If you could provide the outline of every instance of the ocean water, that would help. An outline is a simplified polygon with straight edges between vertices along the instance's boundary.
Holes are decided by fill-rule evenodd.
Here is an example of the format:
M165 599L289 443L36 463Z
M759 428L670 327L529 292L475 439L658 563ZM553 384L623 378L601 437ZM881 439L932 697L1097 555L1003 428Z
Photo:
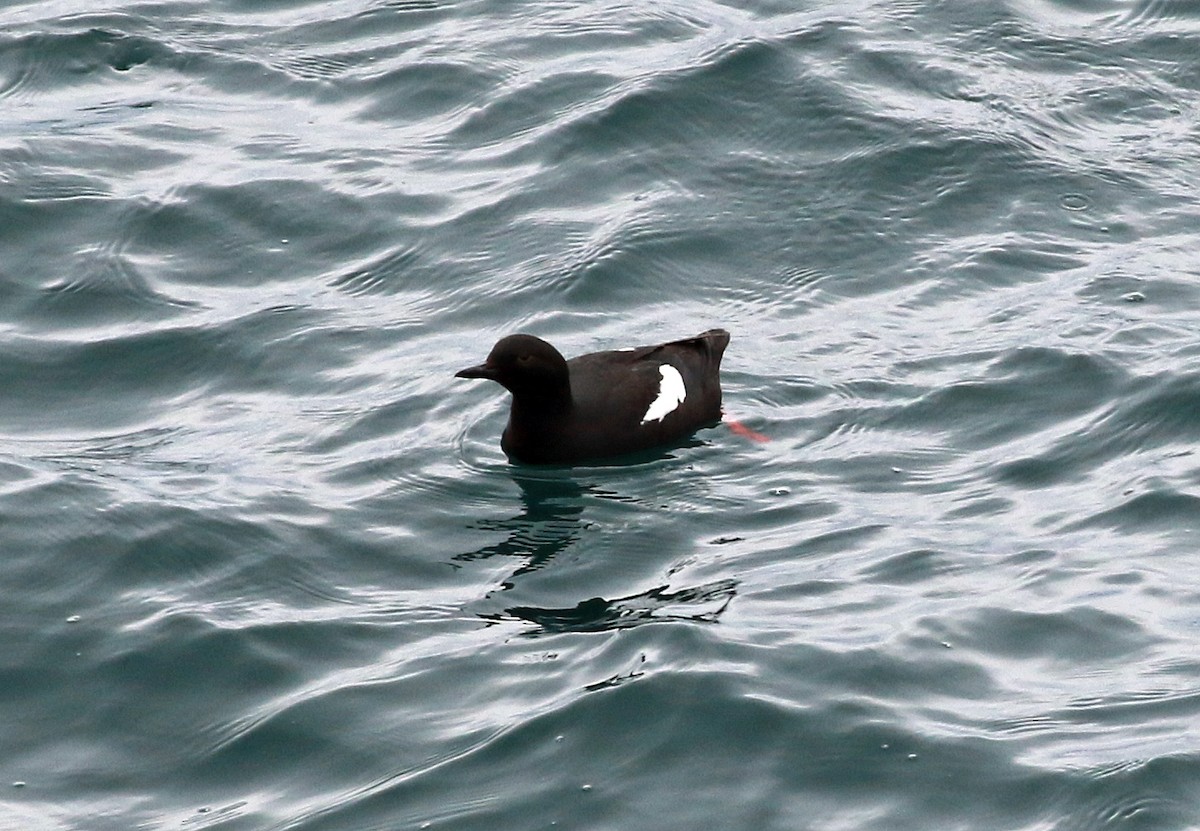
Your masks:
M1200 827L1200 8L1196 0L1020 0L781 3L399 0L100 2L44 0L0 5L0 828L4 831L510 829L1179 829ZM770 439L759 443L719 426L633 465L543 469L510 465L498 449L508 401L497 386L453 378L507 332L533 331L570 355L682 337L715 325L733 333L724 368L726 414Z

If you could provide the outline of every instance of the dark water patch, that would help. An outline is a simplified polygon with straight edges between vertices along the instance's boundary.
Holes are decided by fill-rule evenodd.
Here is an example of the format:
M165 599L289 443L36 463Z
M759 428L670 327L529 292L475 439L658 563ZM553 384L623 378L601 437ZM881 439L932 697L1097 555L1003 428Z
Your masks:
M771 699L738 696L727 678L709 673L659 677L647 671L646 677L597 691L502 734L448 762L458 783L469 782L470 794L451 798L431 769L416 770L344 799L302 825L307 828L384 827L388 817L402 816L411 823L451 823L460 829L570 821L588 826L625 825L647 815L670 828L690 827L716 812L737 827L794 827L804 819L831 823L854 816L861 827L919 827L922 816L944 822L971 821L978 827L1003 827L1018 804L1023 818L1030 821L1050 808L1055 787L1005 759L997 746L977 740L928 738L872 722L873 707L829 701L804 711ZM575 772L571 778L535 776L517 793L502 786L499 773L519 758L538 771L568 765ZM679 773L697 789L694 797L681 804L670 772ZM623 800L630 783L639 782L637 804ZM669 737L681 729L693 737L684 748ZM861 761L853 770L838 763L847 752ZM732 759L726 749L734 745L749 751ZM863 814L889 818L862 825Z
M673 141L701 140L708 144L729 144L732 137L750 131L760 119L747 120L738 116L747 89L764 83L777 88L795 69L773 65L783 51L764 42L745 42L695 55L680 55L664 72L632 78L606 77L593 73L574 72L541 80L538 86L529 87L530 104L548 96L552 110L561 113L547 134L528 148L542 154L548 153L557 163L577 165L591 159L604 159L607 174L586 184L588 188L612 179L614 161L628 172L613 183L635 177L674 180L691 177L673 169L675 163L664 150ZM778 97L779 106L790 106L795 92ZM512 119L502 119L505 135L511 134Z
M95 200L111 197L112 193L110 188L101 178L58 171L41 170L29 176L24 170L14 175L6 175L9 193L20 200L22 207L29 202L49 202L67 200ZM18 228L25 223L20 221Z
M217 627L195 618L176 615L161 620L128 641L137 648L106 658L95 667L90 684L92 694L101 695L111 689L137 690L140 707L129 707L127 698L109 695L97 709L109 724L120 728L124 739L109 746L113 758L123 757L122 767L137 771L140 785L187 804L229 802L232 792L250 798L249 789L269 787L273 771L285 766L298 774L307 769L304 788L317 788L316 771L295 765L297 759L320 752L329 768L342 770L357 763L347 744L332 739L336 735L360 735L361 726L343 719L340 730L332 726L356 700L351 684L335 697L324 693L320 677L314 678L312 668L319 664L334 679L341 670L353 676L353 668L377 655L381 644L350 646L338 656L317 654L324 649L307 626L259 629ZM47 783L62 788L98 785L104 776L93 760L78 757ZM170 719L160 717L171 709L160 705L167 700L183 704L179 714ZM294 689L311 684L308 695L294 695Z
M220 591L222 584L245 585L259 582L247 577L262 566L262 557L271 551L279 553L287 546L272 529L250 520L218 517L209 512L192 513L182 509L152 513L127 508L112 511L102 523L111 557L103 582L134 594L162 592L164 597L197 585ZM87 539L79 539L76 544L81 549L88 545ZM126 534L121 534L122 522L126 522ZM128 545L120 544L123 537L128 540Z
M1070 561L1060 551L1036 548L1023 550L1003 558L1004 565L1014 570L1015 574L1013 579L1020 585L1042 590L1049 586L1069 584L1072 580L1077 578L1084 568L1071 565ZM1128 580L1130 584L1140 583L1140 576L1126 573L1119 578Z
M997 357L985 371L986 380L961 382L933 391L887 420L891 425L902 427L941 425L944 430L962 431L961 441L972 447L985 447L1013 440L1014 436L1038 432L1048 426L1091 412L1110 399L1121 377L1114 367L1095 356L1041 348L1023 348Z
M1127 386L1120 402L1107 408L1101 415L1069 435L1055 441L1051 448L1038 455L1024 457L1002 465L998 470L1002 481L1029 487L1039 487L1081 475L1117 457L1147 452L1181 443L1190 447L1200 434L1200 387L1194 374L1171 373L1141 380Z
M965 500L966 504L947 512L945 517L949 520L960 519L970 519L980 517L1001 517L1011 511L1015 506L1013 501L1003 497L998 497L987 494Z
M993 287L1042 280L1047 275L1083 268L1087 263L1078 246L1042 239L1007 235L994 241L982 242L978 249L967 254L961 261L959 274L965 277L971 274L977 275L979 283L973 287L976 292ZM949 294L943 286L932 287L930 293L943 297Z
M297 78L304 81L322 81L340 77L356 64L357 57L351 54L312 55L304 54L287 58L283 62L283 66L287 69Z
M399 12L403 13L412 12L428 11L447 7L447 5L433 0L385 0L375 5L374 12Z
M741 501L760 506L751 515L732 519L724 524L722 530L725 538L740 537L745 541L728 544L739 559L756 560L760 558L768 560L778 557L798 558L821 557L853 548L855 541L869 539L884 526L857 527L851 520L831 531L827 522L839 515L839 506L827 498L827 493L807 488L808 480L764 470L762 477L740 483Z
M806 557L827 556L834 553L851 549L865 540L871 539L885 530L885 525L867 525L856 527L849 527L817 534L796 543L791 550L792 554Z
M1104 697L1083 698L1073 701L1057 714L1063 721L1111 727L1124 724L1129 725L1144 723L1151 719L1168 723L1189 721L1200 709L1200 691L1190 687L1182 689L1168 688L1128 691L1118 691Z
M892 108L900 110L924 101L925 117L929 124L941 122L948 116L954 116L953 125L959 128L967 126L969 113L976 112L976 107L946 106L950 101L971 105L981 103L984 99L974 87L975 80L966 73L940 63L941 57L919 52L912 48L915 44L888 43L884 45L866 41L852 57L853 75L857 78L856 85L863 95L885 99Z
M370 3L368 7L359 11L350 19L358 25L368 25L372 32L381 20L390 23L399 20L409 23L413 17L421 18L432 12L443 12L442 17L453 12L456 4L433 0L379 0L379 2ZM427 15L432 18L436 15Z
M470 107L461 121L453 126L445 139L448 145L467 148L467 159L509 166L534 162L540 165L546 162L545 155L550 150L543 137L558 120L572 119L596 105L590 102L606 97L613 80L600 73L571 71L526 79L496 79L497 71L493 70L475 81L476 85L487 81L493 86L492 94L485 97L483 106L476 105L480 97L463 88L460 106ZM583 161L574 154L558 161Z
M928 293L941 297L953 297L958 287L979 293L996 286L1043 279L1045 274L1081 266L1078 248L1041 235L1037 238L1003 230L1015 218L1021 228L1044 230L1048 205L1031 211L1014 196L1013 181L1059 177L1018 141L989 134L948 137L928 127L915 127L921 137L915 141L909 126L880 122L844 156L810 171L802 168L794 195L781 209L773 195L779 185L768 180L760 183L764 198L747 202L747 216L732 218L731 225L740 237L771 249L787 242L782 254L798 251L807 269L834 277L822 285L829 301L895 290L898 284L936 278ZM796 175L795 161L785 160L778 165ZM961 237L965 226L975 228L975 239ZM957 236L947 239L943 230L957 226Z
M1193 23L1200 18L1200 9L1193 0L1138 0L1132 4L1122 22L1125 25L1141 30L1161 31L1166 30L1174 30L1182 34L1194 33Z
M522 43L528 54L544 54L555 57L585 53L589 54L615 52L624 47L635 52L648 43L665 44L690 41L710 26L710 21L693 10L680 6L665 5L622 10L625 14L615 17L607 7L546 6L541 8L531 28L535 36ZM545 49L544 53L534 51L538 45Z
M1093 39L1079 37L1080 28L1051 13L1057 4L1053 2L1035 2L1011 6L991 5L970 15L956 14L957 21L965 25L957 28L960 39L955 45L966 52L990 43L1001 61L1009 63L1029 59L1038 70L1054 75L1069 75L1081 66L1086 66L1086 59L1093 56L1096 44Z
M58 344L28 341L24 343L9 341L4 351L4 383L13 395L1 409L9 430L38 430L70 424L85 415L94 425L120 423L135 417L136 411L154 396L172 397L193 387L195 380L188 377L201 363L200 354L211 351L196 348L212 338L202 331L178 330L174 332L121 338L105 343ZM171 368L171 384L164 389L161 378L146 374L147 363L162 369ZM95 412L84 403L97 397L106 402L105 412ZM120 403L111 401L110 394L119 389L136 399ZM217 365L228 366L227 359L217 359Z
M142 269L130 258L118 252L90 250L79 252L75 272L42 289L41 300L31 311L59 328L68 328L73 321L82 326L94 326L114 321L125 321L151 318L159 321L174 313L197 309L198 303L177 299L155 288Z
M944 574L955 572L960 566L943 553L927 549L905 552L882 560L865 571L864 577L871 581L886 584L904 585L923 582Z
M1074 772L1073 802L1079 806L1072 816L1059 823L1056 828L1072 831L1111 825L1137 829L1185 828L1191 824L1193 814L1189 803L1198 792L1191 778L1195 775L1196 760L1188 756L1166 756L1152 759L1135 760L1105 768Z
M991 608L980 609L960 620L961 630L951 633L950 640L957 645L1004 657L1073 664L1104 662L1136 655L1150 645L1151 638L1138 624L1128 618L1092 608L1082 606L1060 612L1036 612Z
M65 247L59 229L87 224L96 204L95 198L75 198L32 201L21 197L13 198L0 192L0 239L8 243L18 242L35 256L20 263L19 270L12 265L3 266L4 271L23 286L36 285L40 282L62 277L58 269L66 267L61 260Z
M307 451L315 454L335 456L342 450L383 440L394 441L397 435L407 432L415 436L428 433L429 410L440 402L439 397L430 394L417 395L410 393L396 395L394 400L376 406L348 407L336 412L336 417L329 426L313 431L307 443ZM381 476L392 478L398 464L403 470L403 462L390 457L380 458L376 457L328 471L328 482L342 482L369 481Z
M717 284L734 266L725 235L706 227L665 227L651 216L621 224L609 239L591 241L595 247L563 276L567 286L564 298L574 306L600 309L610 304L611 285L618 279L629 283L629 302L644 297L660 297L695 292L706 283ZM635 285L631 275L640 278ZM719 268L723 260L727 268Z
M428 119L479 106L480 101L490 101L489 108L500 108L494 89L504 81L491 68L467 63L440 62L427 60L410 62L386 71L358 86L356 90L368 104L361 114L362 118L381 121L410 121ZM542 116L542 90L532 90L528 93L538 105L526 108ZM489 114L505 122L510 130L514 114L493 111ZM478 117L473 113L465 118L469 121Z
M29 99L46 92L78 85L81 77L95 78L109 72L125 73L146 64L177 66L180 62L175 52L163 42L151 38L103 28L91 28L86 31L66 32L39 32L0 38L0 75L6 79L0 87L0 98L11 97Z
M1152 530L1195 530L1200 527L1200 496L1176 491L1159 489L1133 496L1119 505L1099 512L1089 517L1070 524L1068 528L1110 527L1122 532L1138 532Z
M130 621L130 614L145 614L145 606L166 605L200 586L221 596L225 591L273 582L270 577L280 563L264 564L266 555L283 553L294 540L251 519L221 516L219 510L160 505L156 510L131 497L134 465L93 457L88 477L79 476L70 491L31 487L28 495L52 502L32 505L10 519L15 528L23 528L30 552L26 568L30 601L62 610L62 618L78 613L100 626ZM45 523L65 505L79 508L71 518L48 527ZM63 551L65 569L57 571L43 557L47 549ZM227 608L250 609L245 603L231 602ZM141 601L125 606L124 598L137 598Z
M408 289L428 289L429 282L445 281L447 275L437 259L416 246L407 246L384 253L371 262L338 275L330 282L333 286L352 295L392 294Z
M144 702L167 698L184 698L190 703L185 709L197 714L210 710L213 697L233 697L245 704L292 685L298 680L298 662L284 650L289 641L282 634L216 626L198 616L178 612L151 622L139 622L132 636L123 640L120 651L105 655L95 666L97 685L136 689L138 698ZM108 717L126 723L138 717L118 699L108 704ZM145 731L172 733L167 723L159 723L158 728Z
M123 138L115 142L108 136L85 135L74 136L71 132L85 133L102 127L105 121L120 122L125 119L131 106L123 101L81 108L78 112L78 130L52 132L28 137L0 161L0 174L12 187L12 194L28 202L59 199L105 198L119 204L129 204L118 198L126 192L128 180L138 178L140 174L168 170L188 158L176 148L157 143ZM201 139L212 135L198 130L182 131L189 139ZM56 160L68 156L72 161L70 165L59 165ZM87 210L94 210L95 205L88 203ZM74 178L81 171L87 174Z
M146 205L128 220L128 236L133 250L169 251L179 265L170 271L174 280L201 285L260 285L265 281L294 280L302 267L310 272L329 256L327 235L338 229L350 238L361 232L362 205L308 181L259 181L228 187L195 184L177 191L170 201ZM264 247L264 239L275 244L274 250Z
M1168 313L1176 309L1194 307L1200 303L1200 288L1189 273L1176 273L1169 266L1162 269L1157 268L1151 263L1147 263L1147 274L1131 274L1121 270L1093 275L1079 291L1079 297L1114 305L1114 299L1124 303L1146 303ZM1121 331L1114 334L1114 341L1151 345L1169 338L1154 337L1159 333L1172 335L1171 340L1184 340L1163 324L1151 319L1142 324L1123 327Z
M708 121L717 115L711 103L719 101L734 106L734 113L725 112L726 125L736 125L737 101L746 99L738 92L758 83L768 84L767 92L795 75L795 68L788 59L786 51L764 41L746 41L718 51L673 73L660 73L645 85L624 90L620 96L608 102L604 109L573 124L570 134L559 137L568 146L592 154L611 155L617 148L626 153L657 146L664 141L683 141L691 131L705 132Z
M10 340L3 349L4 359L0 377L11 394L0 407L0 415L12 430L23 431L66 426L90 419L92 424L121 424L170 401L199 391L268 390L279 384L292 385L303 380L318 390L324 384L296 362L296 353L322 340L320 326L313 326L314 314L294 307L264 310L220 325L184 325L127 335L116 335L77 342L49 339Z
M754 683L758 695L805 710L838 702L859 707L862 719L888 729L906 722L927 735L957 734L964 728L960 717L975 712L994 698L999 681L991 668L947 637L921 613L941 605L935 593L912 592L902 588L866 589L857 580L833 581L811 580L773 589L768 613L737 633L749 637L763 651L756 661L763 683ZM747 592L721 624L734 627L751 623L750 613L761 613L768 608L747 609L744 603L754 595ZM787 621L782 627L761 624L777 616ZM915 718L894 719L895 709L903 710ZM716 626L711 635L723 634Z

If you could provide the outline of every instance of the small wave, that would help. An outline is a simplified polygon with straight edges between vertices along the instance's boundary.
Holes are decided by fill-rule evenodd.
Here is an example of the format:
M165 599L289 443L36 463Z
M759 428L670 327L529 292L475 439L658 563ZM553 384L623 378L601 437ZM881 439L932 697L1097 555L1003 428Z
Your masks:
M406 290L427 290L431 284L442 284L445 279L445 268L441 261L430 257L420 246L407 245L385 253L365 264L353 267L334 277L330 282L331 286L355 296L380 294L391 295Z
M377 2L372 2L369 9L360 13L361 18L375 18L396 13L407 14L434 11L450 8L448 4L439 0L381 0Z
M1048 483L1075 479L1119 457L1136 457L1147 452L1174 447L1193 447L1200 435L1200 375L1172 373L1131 383L1117 401L1091 420L1069 431L1043 452L1010 461L1000 466L999 475L1002 480L1028 486L1042 486ZM1151 498L1146 504L1155 504L1158 500Z
M960 631L950 636L955 645L971 647L985 653L1023 659L1040 658L1052 661L1079 664L1109 661L1136 654L1152 642L1152 636L1133 619L1085 606L1079 606L1059 612L1035 612L988 607L981 608L959 620Z
M904 585L926 581L945 574L952 574L960 569L961 565L942 552L926 549L918 549L889 557L878 562L865 571L863 576L866 580L885 584Z
M132 258L106 246L80 250L77 255L77 271L42 289L42 302L35 309L52 321L56 329L67 326L69 320L76 319L88 327L117 320L137 319L148 310L193 310L199 308L198 303L173 297L153 287L148 277Z
M1196 527L1195 519L1200 516L1200 495L1159 488L1146 493L1136 495L1117 506L1102 510L1086 518L1075 521L1065 527L1070 530L1098 527L1108 527L1125 532L1155 530L1178 530Z
M176 63L176 53L164 42L148 37L106 29L95 28L80 32L58 33L33 33L0 40L0 73L9 78L0 88L0 97L26 98L60 88L78 84L80 76L91 76L104 71L127 72L145 64L158 63L169 65Z
M1193 0L1136 0L1131 6L1127 14L1121 22L1128 26L1147 29L1152 31L1175 30L1182 32L1195 33L1195 23L1200 22L1200 5Z

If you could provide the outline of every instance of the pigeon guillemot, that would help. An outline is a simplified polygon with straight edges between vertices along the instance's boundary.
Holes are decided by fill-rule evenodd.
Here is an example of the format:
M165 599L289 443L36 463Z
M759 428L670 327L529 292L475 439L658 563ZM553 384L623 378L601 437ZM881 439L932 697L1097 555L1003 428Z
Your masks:
M721 416L720 362L730 337L726 330L713 329L691 338L651 346L586 354L567 361L552 344L529 334L513 334L498 341L484 363L457 372L456 377L493 379L513 394L509 418L501 440L502 449L512 460L532 464L569 464L629 454L676 442L702 427L717 423Z

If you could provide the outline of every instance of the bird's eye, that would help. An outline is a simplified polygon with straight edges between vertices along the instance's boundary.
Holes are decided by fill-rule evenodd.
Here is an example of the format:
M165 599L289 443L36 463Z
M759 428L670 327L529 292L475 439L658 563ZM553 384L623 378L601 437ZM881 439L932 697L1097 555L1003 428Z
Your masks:
M519 356L518 360L520 363L527 364L531 360L532 356L528 354L523 354Z

